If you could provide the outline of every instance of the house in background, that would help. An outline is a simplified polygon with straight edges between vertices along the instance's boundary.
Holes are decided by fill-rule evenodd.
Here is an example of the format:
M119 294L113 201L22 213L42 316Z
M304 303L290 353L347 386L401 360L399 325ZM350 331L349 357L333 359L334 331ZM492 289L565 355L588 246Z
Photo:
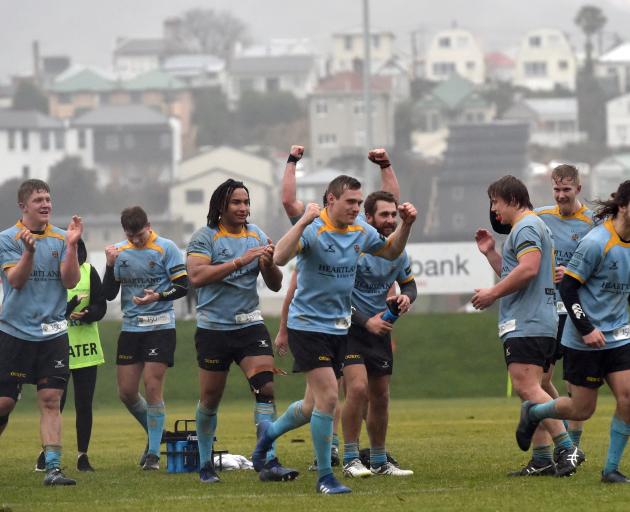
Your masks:
M85 130L92 134L93 166L98 170L99 186L112 185L123 187L145 187L155 182L168 183L173 181L177 162L181 159L179 124L176 119L170 118L151 108L141 105L109 105L96 108L73 120L72 126L79 130Z
M162 71L178 79L191 89L206 87L216 87L225 88L226 78L226 64L224 60L213 55L203 54L182 54L180 55L175 55L165 58L161 66Z
M611 148L630 147L630 92L621 96L609 100L606 105L607 141L607 146Z
M448 127L452 124L475 124L491 122L496 116L496 106L484 98L479 89L470 81L454 73L449 79L440 83L414 104L412 114L413 130L411 136L414 150L426 156L438 157L446 150L446 142L448 135Z
M426 186L432 191L426 208L427 212L424 230L424 240L438 242L471 240L474 233L480 227L489 225L487 188L489 184L507 173L522 179L527 171L528 163L528 125L521 123L497 121L484 124L452 125L449 130L448 148L445 154L442 169Z
M119 80L128 80L140 75L160 68L164 60L169 56L184 53L188 53L181 43L178 36L181 30L181 19L177 17L169 17L163 23L163 30L162 37L146 38L133 38L119 37L116 41L113 56L113 70Z
M84 165L90 168L93 164L91 133L89 129L77 127L70 127L66 122L44 115L37 111L24 111L0 110L0 160L2 164L0 183L12 178L49 180L50 168L68 156L80 157Z
M79 68L62 74L48 90L49 106L50 115L61 119L71 119L98 107L107 106L127 106L131 105L151 107L167 117L177 118L180 124L181 146L184 154L191 154L195 148L195 130L192 122L193 106L193 96L186 84L161 70L153 70L126 81L118 81L94 70L85 68Z
M365 112L361 74L354 72L342 72L322 80L309 99L308 111L311 143L309 148L315 168L326 166L334 158L363 155L366 143L365 122ZM390 78L385 76L371 76L373 143L376 147L392 147L394 143L394 105L392 97L392 86Z
M625 42L600 56L595 63L595 72L598 77L607 77L613 79L616 85L616 90L618 94L622 94L630 92L630 42Z
M446 80L456 73L476 84L482 84L485 80L485 64L483 52L479 43L471 32L457 28L440 31L434 35L425 56L425 66L424 77L429 80L436 81Z
M558 86L570 91L575 91L577 69L576 58L567 38L561 30L544 28L530 31L522 38L519 50L516 59L516 65L514 85L524 87L531 90L553 90Z
M249 191L251 199L251 222L258 225L274 240L282 233L279 226L276 230L273 224L279 217L281 206L278 193L278 185L274 172L273 164L270 160L226 146L222 146L202 152L181 162L178 168L176 180L170 190L170 203L173 214L182 218L183 226L183 237L186 241L199 228L205 225L210 199L214 190L228 178L243 181Z
M501 52L492 52L485 55L486 75L487 79L492 82L497 82L512 83L514 79L516 64L513 58Z
M229 101L236 102L244 92L253 91L261 93L269 93L281 91L289 92L298 98L303 99L309 95L317 84L317 68L315 56L311 54L270 54L266 55L246 55L234 57L229 68L227 92Z
M527 122L530 126L530 144L553 147L562 147L568 144L580 143L586 139L586 134L578 129L578 106L576 97L567 98L535 98L523 99L516 103L504 113L503 119L507 120Z
M363 29L358 29L333 33L332 52L329 68L330 75L342 72L362 72L364 57L364 36ZM380 69L395 58L395 36L392 31L372 29L370 33L370 49L371 71L373 73Z

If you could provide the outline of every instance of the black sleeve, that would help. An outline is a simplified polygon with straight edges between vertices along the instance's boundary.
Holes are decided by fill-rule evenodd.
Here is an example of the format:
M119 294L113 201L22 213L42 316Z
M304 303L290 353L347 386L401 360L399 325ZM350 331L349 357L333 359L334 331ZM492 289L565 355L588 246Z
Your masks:
M65 316L66 319L68 319L70 315L75 308L79 304L80 300L78 297L78 295L74 295L71 300L67 302L67 306Z
M176 278L172 283L172 287L167 290L160 292L160 297L159 301L172 301L186 296L188 289L188 279L186 275Z
M416 283L414 279L404 284L399 284L401 294L409 297L411 304L415 301L417 297L417 288Z
M583 336L590 334L595 329L584 311L579 299L578 291L581 285L580 281L566 274L565 274L560 284L560 293L562 300L566 307L568 314L579 333Z
M92 323L101 320L104 316L107 310L107 306L105 298L102 293L102 286L100 276L94 267L91 267L90 280L90 299L87 308L85 309L86 313L82 320L82 323Z
M365 327L367 322L370 318L369 316L357 310L356 308L352 307L352 311L351 322L355 324L360 326Z
M113 267L107 266L106 269L101 288L102 295L107 301L111 301L115 299L118 294L120 287L120 283L115 280Z

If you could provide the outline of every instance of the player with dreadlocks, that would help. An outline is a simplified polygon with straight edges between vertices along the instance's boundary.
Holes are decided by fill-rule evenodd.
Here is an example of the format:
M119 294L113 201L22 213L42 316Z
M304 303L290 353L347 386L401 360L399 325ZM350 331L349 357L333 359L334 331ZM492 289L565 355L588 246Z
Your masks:
M255 423L275 419L275 410L273 380L274 361L270 336L263 322L256 285L259 272L267 285L273 291L281 290L282 272L273 262L274 245L260 228L247 222L250 211L249 191L242 182L228 179L215 190L210 201L207 224L194 234L187 249L187 263L190 281L197 290L197 328L195 340L199 370L200 398L196 413L196 420L200 458L200 481L206 483L219 482L213 463L212 447L217 424L217 411L225 386L230 365L234 361L239 365L249 383L255 399ZM260 476L261 481L285 481L295 479L299 472L280 466L273 445L266 454L266 462Z

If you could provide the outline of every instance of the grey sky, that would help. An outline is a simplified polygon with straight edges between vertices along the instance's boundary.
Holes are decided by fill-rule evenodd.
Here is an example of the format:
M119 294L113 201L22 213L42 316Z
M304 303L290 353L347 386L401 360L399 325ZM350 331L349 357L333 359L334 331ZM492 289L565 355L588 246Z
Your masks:
M9 75L31 72L31 41L39 39L43 55L69 54L75 63L109 66L116 36L160 37L162 19L193 7L204 7L230 10L249 25L254 39L261 42L273 37L309 37L323 50L328 46L330 32L357 27L361 22L361 0L177 0L8 0L0 0L0 31L2 43L0 58L0 80L4 82ZM401 51L409 52L409 31L422 28L427 37L435 30L450 26L454 20L459 26L472 29L480 38L487 51L515 45L523 31L543 26L556 27L577 35L573 19L579 7L585 3L595 4L603 8L609 20L606 31L619 33L624 39L630 39L630 0L424 0L371 0L372 26L395 31Z

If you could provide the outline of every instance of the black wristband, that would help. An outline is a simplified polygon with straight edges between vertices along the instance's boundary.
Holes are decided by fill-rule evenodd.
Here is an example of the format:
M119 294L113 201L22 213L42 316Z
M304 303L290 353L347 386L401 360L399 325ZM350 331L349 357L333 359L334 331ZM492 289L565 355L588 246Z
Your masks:
M289 154L287 161L287 163L296 163L301 159L291 154Z

